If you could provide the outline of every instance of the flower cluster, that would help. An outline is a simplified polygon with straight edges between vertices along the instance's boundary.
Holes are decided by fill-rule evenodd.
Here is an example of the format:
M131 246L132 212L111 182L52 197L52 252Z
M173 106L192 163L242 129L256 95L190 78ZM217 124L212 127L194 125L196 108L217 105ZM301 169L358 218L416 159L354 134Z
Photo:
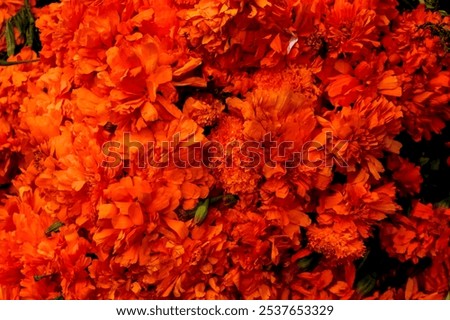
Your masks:
M21 42L20 30L14 29L14 38L0 39L0 51L8 52L10 65L0 68L0 299L445 299L450 289L450 211L447 200L432 201L421 195L430 184L422 166L426 161L433 170L448 170L448 162L409 155L402 140L414 144L440 137L450 120L450 58L447 47L450 18L421 6L409 11L399 11L397 0L63 0L37 8L35 0L29 3L39 35L39 51ZM151 143L154 160L168 159L176 149L178 158L196 156L185 147L213 142L228 145L258 142L252 149L253 156L271 159L248 166L250 155L232 147L222 151L226 161L183 167L171 162L164 167L140 165L140 152L129 142L115 150L124 157L118 166L105 166L105 144L126 134L143 144ZM23 1L12 0L0 3L0 29L23 7ZM308 145L308 161L292 167L286 163ZM264 146L265 142L279 146L289 142L286 150ZM11 40L18 44L11 55Z

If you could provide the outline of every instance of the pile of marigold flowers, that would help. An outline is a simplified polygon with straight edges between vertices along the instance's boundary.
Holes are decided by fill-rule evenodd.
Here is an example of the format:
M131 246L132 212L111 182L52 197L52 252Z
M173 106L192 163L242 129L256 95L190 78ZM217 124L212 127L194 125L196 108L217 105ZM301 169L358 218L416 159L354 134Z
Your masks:
M450 19L442 8L429 3L406 7L393 0L83 0L42 1L4 0L0 4L0 216L0 299L446 299L450 289L450 194L449 189L450 107Z

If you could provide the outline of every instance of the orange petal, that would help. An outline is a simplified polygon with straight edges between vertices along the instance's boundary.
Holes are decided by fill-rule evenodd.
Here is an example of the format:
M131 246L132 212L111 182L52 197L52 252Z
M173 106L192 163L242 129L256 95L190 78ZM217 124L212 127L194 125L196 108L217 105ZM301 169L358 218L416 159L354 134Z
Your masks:
M343 60L337 60L335 63L334 68L338 71L343 74L351 74L353 70L352 66L347 62Z
M191 58L184 66L180 68L173 72L173 76L177 77L189 72L193 70L202 64L202 59L200 58Z
M133 225L133 223L129 216L125 215L118 215L112 219L112 224L115 229L119 229L119 230L131 228Z
M417 292L418 287L417 282L414 278L408 278L408 279L405 290L405 299L408 300L412 299L414 293Z
M184 182L181 187L181 191L184 199L198 199L200 195L200 188L196 185L192 183L188 182Z
M94 234L93 239L97 244L101 244L103 243L111 236L117 231L113 229L104 229L104 230L97 232Z
M113 204L103 204L99 206L98 211L98 218L101 219L111 219L116 216L118 212L117 207Z
M142 225L144 222L144 218L143 214L142 209L139 203L134 203L132 204L131 204L128 211L130 218L134 225Z
M71 186L72 186L72 188L76 191L80 191L83 187L85 185L86 181L74 181Z
M281 39L279 34L278 33L272 41L270 45L271 48L275 51L279 53L282 52L282 46Z
M158 113L156 109L153 104L148 101L147 101L142 108L141 111L142 118L146 121L150 122L158 119Z
M172 219L165 219L165 220L167 224L181 239L185 239L187 237L188 233L188 229L185 223L181 221Z

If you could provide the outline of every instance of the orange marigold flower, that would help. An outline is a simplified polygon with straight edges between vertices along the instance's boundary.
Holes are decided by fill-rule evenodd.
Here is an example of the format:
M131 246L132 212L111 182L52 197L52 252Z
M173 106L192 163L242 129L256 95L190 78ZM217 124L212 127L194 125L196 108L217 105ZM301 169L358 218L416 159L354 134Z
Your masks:
M365 2L360 0L354 1L340 0L336 0L324 22L326 29L325 37L329 47L330 53L330 57L337 57L338 54L343 53L363 54L363 52L367 52L369 48L379 47L378 35L378 31L376 23L376 12L368 8Z
M325 63L324 67L320 74L324 82L328 84L326 88L330 102L336 107L341 106L345 107L350 106L362 95L367 99L376 99L380 94L391 100L396 97L402 96L402 77L396 75L395 71L391 70L386 70L385 65L388 59L385 53L379 54L371 54L371 58L356 58L351 60L347 59L328 59Z
M346 107L339 112L330 111L324 114L324 118L319 118L325 132L329 130L333 133L333 136L345 145L339 152L348 165L337 169L349 172L355 171L358 165L361 165L368 170L376 179L380 179L380 172L385 171L378 159L382 157L385 150L394 153L399 153L401 144L393 139L401 131L401 118L402 116L401 107L393 104L383 97L381 97L373 101L361 99L356 102L353 108Z
M189 97L186 101L183 107L183 113L187 115L196 122L199 126L203 127L208 126L212 126L218 120L220 113L224 110L225 106L218 100L211 95L207 94L196 97Z
M323 194L319 200L317 224L309 227L307 232L310 247L314 250L324 254L328 258L335 261L353 260L362 256L366 250L363 241L371 235L371 227L379 221L384 219L387 214L393 214L400 208L395 202L395 188L392 183L370 190L369 180L370 176L366 171L361 171L356 175L351 177L347 184L343 185L336 185L332 187L333 194Z
M249 193L254 193L261 176L257 172L258 167L245 167L245 162L250 160L237 148L245 141L243 131L243 121L237 117L231 116L223 116L219 121L219 123L210 136L210 141L217 141L223 149L217 153L220 163L217 164L213 163L215 175L220 182L225 191L232 194Z
M387 167L393 172L393 178L398 183L398 187L401 194L415 194L420 192L421 186L423 179L420 173L420 167L415 165L407 160L396 155L391 155L388 159L388 163Z
M189 41L194 48L200 46L205 50L221 54L225 52L229 49L228 38L225 32L223 32L224 27L238 12L238 8L234 8L230 6L229 1L223 0L200 0L194 7L180 12L180 14L188 23L180 29L180 34L187 34Z
M292 92L301 94L307 97L311 104L316 101L322 92L318 83L317 82L314 72L318 69L313 65L310 67L292 65L284 68L267 69L263 69L257 72L253 76L253 81L256 88L272 91L275 88L282 88L286 83L290 83L290 89Z
M433 208L431 204L427 205L415 200L409 217L405 216L396 215L393 222L383 222L381 230L381 241L384 249L391 255L402 261L412 260L416 264L420 258L428 256L436 256L440 254L448 255L448 242L450 238L450 230L448 226L450 210L445 208Z
M448 26L450 17L443 18L440 13L427 10L423 4L414 10L400 17L394 25L394 30L383 38L383 45L386 49L389 59L396 73L402 77L402 88L403 94L400 101L404 115L403 124L414 140L418 141L423 138L430 139L432 133L439 133L445 127L445 123L450 117L450 113L447 107L450 97L450 73L442 68L448 67L449 60L439 37L433 34L429 26L437 25Z

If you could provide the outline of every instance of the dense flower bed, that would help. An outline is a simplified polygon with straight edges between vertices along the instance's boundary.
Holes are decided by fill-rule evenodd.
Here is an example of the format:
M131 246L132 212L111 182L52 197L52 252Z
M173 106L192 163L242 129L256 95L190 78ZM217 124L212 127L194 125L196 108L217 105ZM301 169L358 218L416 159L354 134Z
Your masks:
M0 66L0 299L445 299L450 289L450 216L448 182L450 101L449 18L444 12L422 5L402 11L396 0L70 0L43 5L36 1L8 0L0 3L1 50L6 66Z

